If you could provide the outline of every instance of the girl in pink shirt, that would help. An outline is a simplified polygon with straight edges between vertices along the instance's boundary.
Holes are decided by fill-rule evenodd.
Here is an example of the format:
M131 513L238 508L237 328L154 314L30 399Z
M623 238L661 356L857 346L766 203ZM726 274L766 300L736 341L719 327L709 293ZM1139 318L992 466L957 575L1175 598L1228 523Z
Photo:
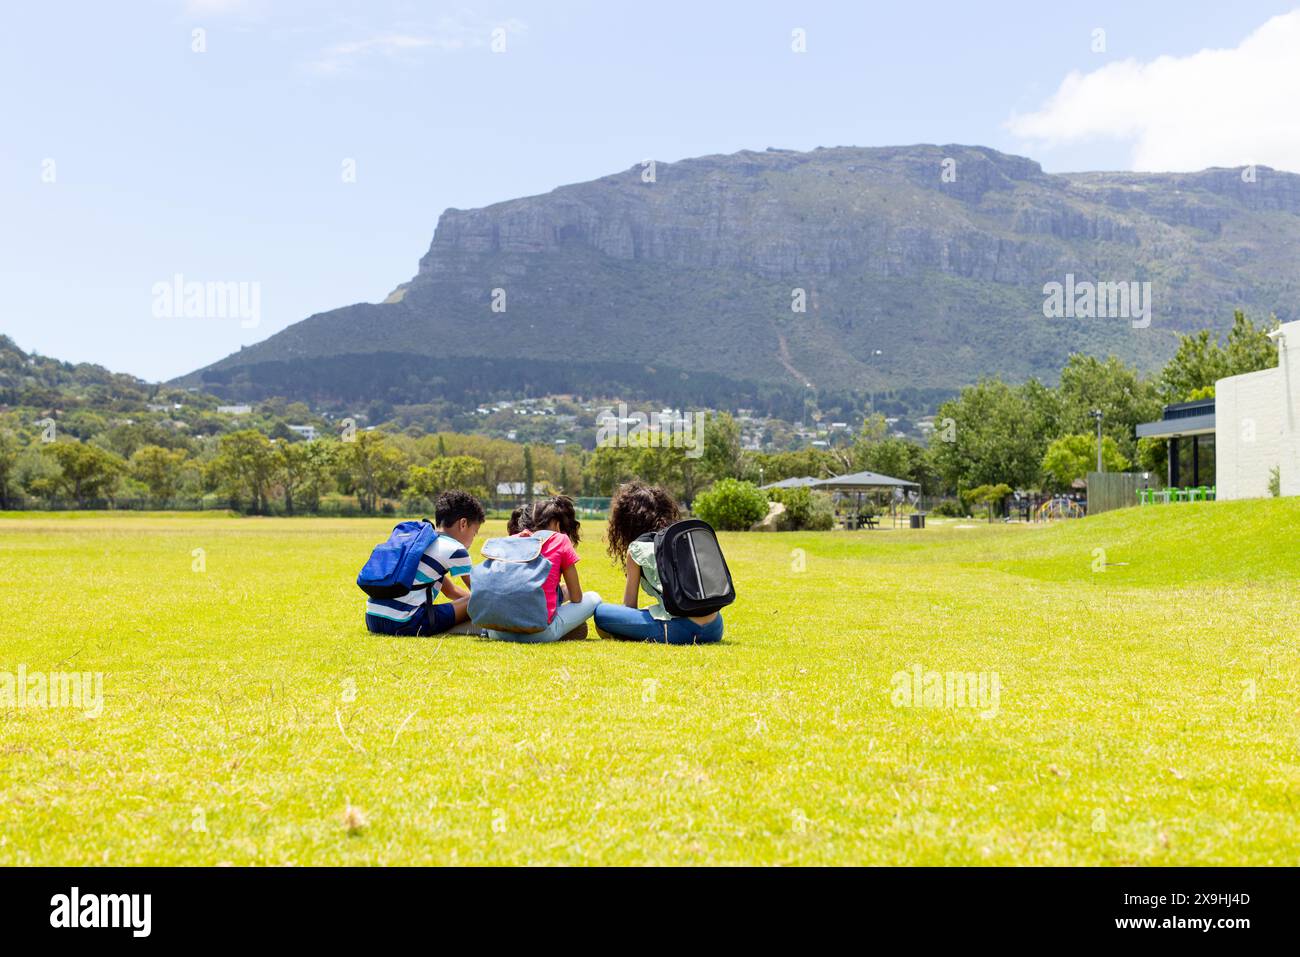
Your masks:
M583 591L576 566L579 560L575 547L580 542L580 525L572 499L567 496L558 496L535 504L529 516L525 508L521 514L519 536L530 536L537 532L549 532L541 547L541 554L550 561L551 567L545 586L550 625L541 632L528 634L488 631L490 637L526 643L544 643L566 638L584 638L587 632L586 622L594 613L602 598L594 591Z

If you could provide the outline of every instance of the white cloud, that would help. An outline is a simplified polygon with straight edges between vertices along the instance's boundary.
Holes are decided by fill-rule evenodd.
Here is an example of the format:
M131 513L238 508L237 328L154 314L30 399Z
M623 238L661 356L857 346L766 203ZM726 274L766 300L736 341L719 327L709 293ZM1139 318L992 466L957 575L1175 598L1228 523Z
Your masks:
M1300 172L1300 9L1268 20L1235 48L1206 50L1184 57L1163 56L1146 63L1130 60L1115 62L1089 73L1070 72L1054 95L1036 112L1013 115L1004 125L1024 141L1054 146L1106 138L1133 142L1132 169L1145 171L1196 170L1211 166L1265 165Z
M508 38L515 38L527 31L527 25L516 19L499 22L472 22L452 17L443 17L431 29L408 33L390 33L337 43L327 47L315 58L306 64L309 70L320 73L335 73L348 69L364 58L373 56L394 57L422 49L429 49L441 52L453 52L466 49L487 47L492 39L492 31L499 28L504 29Z

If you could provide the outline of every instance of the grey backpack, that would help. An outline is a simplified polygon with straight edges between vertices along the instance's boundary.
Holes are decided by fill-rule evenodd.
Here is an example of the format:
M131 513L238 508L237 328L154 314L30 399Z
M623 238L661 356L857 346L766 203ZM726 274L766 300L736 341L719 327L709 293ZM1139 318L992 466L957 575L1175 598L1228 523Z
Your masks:
M539 531L530 536L516 536L488 539L482 547L483 562L472 566L471 577L472 584L467 611L475 626L498 631L525 634L541 632L549 625L547 596L544 589L553 564L541 554L542 544L553 532Z

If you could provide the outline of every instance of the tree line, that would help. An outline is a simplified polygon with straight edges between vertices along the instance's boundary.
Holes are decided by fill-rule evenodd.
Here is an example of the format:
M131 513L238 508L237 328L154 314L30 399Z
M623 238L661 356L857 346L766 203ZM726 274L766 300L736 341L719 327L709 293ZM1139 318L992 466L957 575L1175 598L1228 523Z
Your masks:
M226 507L253 514L296 514L346 510L364 513L423 508L444 488L460 487L492 502L502 482L589 497L610 496L619 484L633 478L666 486L688 505L714 484L730 480L757 486L796 476L827 477L865 469L918 483L927 498L959 497L968 504L983 501L989 488L1062 491L1096 465L1095 410L1101 413L1103 459L1107 470L1143 469L1163 474L1165 444L1135 439L1135 425L1159 417L1163 404L1210 396L1216 379L1277 365L1276 348L1268 336L1276 320L1259 327L1238 311L1225 339L1205 331L1181 337L1175 356L1156 374L1148 376L1115 357L1071 356L1054 387L1034 379L1016 385L991 377L967 387L939 407L932 436L925 443L891 433L882 415L868 415L850 440L833 447L774 452L743 450L739 424L726 412L706 416L701 433L644 431L625 441L567 450L451 431L419 436L366 429L309 441L277 424L216 434L179 435L156 424L119 424L90 435L0 427L0 508L145 505L152 507Z
M1071 354L1054 387L1034 378L1016 385L991 376L961 390L956 397L939 405L930 439L925 443L889 434L882 417L868 417L853 441L840 447L748 456L743 479L768 481L797 476L825 477L853 471L869 470L919 483L927 497L960 497L970 505L985 498L982 491L999 487L1059 493L1096 468L1096 411L1101 413L1103 463L1107 471L1142 470L1164 475L1167 449L1163 441L1136 438L1136 425L1161 418L1163 405L1212 397L1217 379L1277 366L1277 348L1267 334L1278 326L1275 318L1259 326L1237 310L1231 330L1221 338L1206 330L1180 337L1176 353L1156 374L1148 375L1117 358Z

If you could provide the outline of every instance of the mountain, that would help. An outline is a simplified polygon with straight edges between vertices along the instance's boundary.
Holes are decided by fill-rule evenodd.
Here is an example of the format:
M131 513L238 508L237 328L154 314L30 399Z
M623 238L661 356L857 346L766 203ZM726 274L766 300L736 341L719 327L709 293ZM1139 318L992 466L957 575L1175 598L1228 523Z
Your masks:
M1260 167L1183 173L1044 173L1037 162L977 146L925 146L751 151L646 166L479 209L445 211L414 277L379 304L358 304L315 315L180 380L234 400L280 395L328 406L360 403L476 402L493 396L569 392L650 397L678 404L801 406L805 397L908 390L913 397L944 394L987 375L1053 379L1070 352L1112 353L1150 369L1173 353L1177 331L1227 327L1236 306L1257 317L1295 318L1300 259L1300 176ZM1044 284L1065 281L1068 273L1078 282L1151 282L1152 322L1142 329L1123 319L1046 319ZM807 311L791 310L802 289Z

